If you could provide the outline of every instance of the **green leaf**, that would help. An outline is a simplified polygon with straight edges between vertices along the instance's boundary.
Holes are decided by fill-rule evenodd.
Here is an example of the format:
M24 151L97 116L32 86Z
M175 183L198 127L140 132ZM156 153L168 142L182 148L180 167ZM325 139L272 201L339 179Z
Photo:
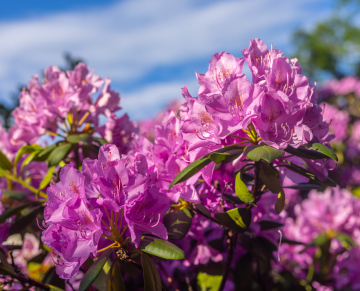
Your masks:
M197 282L202 291L216 291L219 289L222 279L223 276L221 275L211 275L203 272L199 272L197 278Z
M252 194L244 183L241 179L241 172L238 172L235 179L235 190L236 194L239 198L239 199L245 203L253 205L257 205L255 204L255 200Z
M0 216L0 223L2 223L8 218L18 213L22 210L30 206L42 204L38 201L28 201L23 204L10 208L4 211Z
M42 206L38 206L30 211L25 215L21 216L13 222L9 231L9 233L10 235L21 232L24 229L29 225L34 222L38 214L39 213L43 211L44 207Z
M311 246L320 246L324 245L329 241L329 237L325 234L321 234L319 235L312 240L309 244Z
M227 213L235 223L239 226L243 228L248 228L250 225L252 217L252 211L246 208L236 208L228 211L227 212Z
M283 226L283 224L278 222L265 220L263 220L259 222L261 230L267 230L279 228Z
M110 269L107 275L106 282L106 291L124 291L126 290L124 281L118 262L118 260L115 260L112 264Z
M50 291L64 291L64 290L58 287L51 285L47 285L50 287Z
M24 160L21 166L21 170L23 170L23 168L34 160L35 158L41 151L34 151L30 153Z
M242 201L236 196L235 196L228 194L223 194L223 197L225 197L226 201L233 204L243 204L246 203Z
M11 272L14 272L14 269L12 265L8 262L4 252L2 251L4 250L0 250L0 259L1 263L0 265Z
M217 213L215 214L215 218L225 227L235 232L240 233L244 233L247 227L250 225L251 221L251 215L252 217L251 210L250 210L246 208L238 208L222 213Z
M295 189L304 190L318 189L322 188L322 186L317 184L305 183L300 183L300 184L289 186L284 186L283 188Z
M164 217L163 222L167 230L169 237L169 239L174 240L179 240L184 238L188 232L191 226L193 214L186 208L181 208L183 209L176 210L172 212L167 213Z
M88 144L91 143L92 139L92 136L90 134L86 133L83 133L79 134L73 134L66 137L66 141L72 144L76 144L80 142L84 144Z
M311 146L309 148L317 151L335 160L336 161L338 161L338 159L335 153L331 149L324 145L320 143L311 143Z
M266 186L270 191L276 194L281 193L282 189L281 185L278 179L278 174L277 170L273 168L270 164L264 161L261 161L260 166L260 170L259 175L261 180Z
M99 143L99 145L103 146L101 145L108 144L108 143L105 139L99 138L94 138L94 142L95 141Z
M282 161L286 163L289 165L282 165L282 166L287 168L292 171L304 176L321 185L333 187L337 186L336 185L336 184L331 178L327 177L325 181L321 181L317 176L303 168L292 163L286 160L284 160Z
M107 249L107 250L102 253L102 254L94 263L89 269L84 276L80 284L79 289L81 291L86 291L86 289L90 287L91 284L95 281L109 257L111 253L112 249Z
M246 147L244 151L245 155L251 160L256 161L260 161L261 158L269 163L270 163L274 160L280 157L285 153L284 150L277 149L272 147L265 144L260 144L262 145L251 145Z
M19 201L21 201L26 197L28 196L28 193L23 192L25 191L9 190L5 190L4 192L3 190L3 195L8 198L11 199Z
M16 166L21 157L26 153L32 153L30 152L41 150L42 148L41 146L34 144L35 145L30 145L22 146L18 151L14 159L14 165Z
M53 145L48 146L44 148L43 149L38 155L38 158L40 158L36 160L45 160L49 155L52 151L53 150L57 147L57 144L53 144Z
M67 156L71 149L72 145L70 144L62 144L64 145L57 146L49 155L47 159L49 167L56 166Z
M167 241L161 239L145 236L143 236L141 242L139 246L139 249L149 254L166 259L176 260L180 260L185 258L185 254L184 253L180 248L173 244Z
M300 148L294 148L290 146L289 146L284 150L287 152L291 154L299 157L313 160L320 159L328 158L328 157L320 152L314 150L310 150L305 148L298 147Z
M210 155L212 155L213 159L220 162L222 160L226 160L226 157L230 156L229 155L225 155L225 157L221 155L217 155L218 153L222 153L229 152L231 156L234 151L235 150L236 150L236 154L235 153L232 157L236 158L236 155L238 155L243 151L244 146L239 144L232 144L234 145L224 147L218 150L212 152L198 159L192 163L190 164L177 175L171 183L169 188L169 192L174 185L187 180L198 172L203 168L212 162Z
M2 151L0 149L0 168L4 169L5 170L11 170L12 168L12 164Z
M50 182L53 176L54 171L56 167L57 166L53 166L51 167L50 167L47 173L43 179L40 184L39 189L40 190L46 187Z
M197 159L197 160L190 164L177 175L171 183L169 188L169 192L174 185L179 183L185 181L190 178L198 172L203 168L212 162L213 161L209 158L209 154Z
M211 218L211 214L210 210L203 205L201 204L194 204L195 208L199 211L204 215L209 218Z
M279 194L278 193L278 198L275 205L275 209L278 214L280 214L284 208L285 206L285 194L283 190L283 188Z
M143 252L141 254L141 258L143 270L144 282L144 291L162 291L162 286L161 279L154 263L150 257Z
M348 248L352 247L356 247L358 246L357 244L350 235L343 233L339 233L334 237L336 238L340 241L343 247Z
M222 162L230 162L234 160L240 156L242 154L243 150L244 149L233 149L235 150L230 150L227 152L222 153L220 152L212 152L209 156L209 158L213 161L218 164Z

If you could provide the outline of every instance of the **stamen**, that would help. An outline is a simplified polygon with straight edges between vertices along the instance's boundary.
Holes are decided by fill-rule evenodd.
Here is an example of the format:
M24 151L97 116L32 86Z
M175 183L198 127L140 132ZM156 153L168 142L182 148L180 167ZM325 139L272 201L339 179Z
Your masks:
M55 197L57 199L62 202L64 202L64 201L58 198L53 189L53 183L50 183L51 189L53 193L53 194Z
M159 224L161 216L160 212L158 215L158 220L156 224L152 226L149 227L155 227Z
M181 158L185 161L189 163L191 163L191 161L190 160L186 160L183 155L182 157L181 155Z
M199 136L196 129L194 129L194 131L198 138L202 140L208 140L205 138L203 138Z
M281 140L285 142L289 142L292 138L294 130L295 129L291 129L291 131L290 138L287 140L281 139L280 137Z
M278 230L279 235L280 233L280 238L278 248L278 261L280 261L280 249L282 237L282 233L281 230Z
M215 72L216 79L218 86L222 89L223 88L220 84L218 80L218 76L217 69L216 67L214 68Z
M44 231L46 230L44 229L41 227L40 227L39 223L38 218L36 218L37 224L39 228L40 229Z

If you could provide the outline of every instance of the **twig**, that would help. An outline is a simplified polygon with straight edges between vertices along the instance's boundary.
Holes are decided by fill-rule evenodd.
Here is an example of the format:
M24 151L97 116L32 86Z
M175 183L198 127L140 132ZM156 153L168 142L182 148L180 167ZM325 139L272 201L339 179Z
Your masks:
M226 283L227 278L229 274L230 269L232 260L233 259L234 251L236 246L237 238L237 234L232 232L233 231L228 231L228 241L227 239L228 245L228 250L227 259L225 267L223 274L222 280L220 286L218 290L221 291L223 291L224 288Z

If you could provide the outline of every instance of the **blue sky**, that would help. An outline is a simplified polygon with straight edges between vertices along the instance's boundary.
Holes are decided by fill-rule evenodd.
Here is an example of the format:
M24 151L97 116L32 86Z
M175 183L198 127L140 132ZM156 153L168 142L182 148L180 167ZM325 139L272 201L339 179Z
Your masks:
M0 101L6 104L10 102L9 96L17 90L18 85L27 83L33 74L40 74L45 67L52 65L63 66L65 51L84 59L97 75L112 78L112 88L118 90L123 98L122 107L135 120L151 117L164 108L170 100L181 97L181 87L188 85L191 94L196 95L198 88L194 72L206 72L210 58L216 52L227 51L241 58L240 51L248 46L251 38L261 38L270 46L271 42L288 55L292 53L291 36L296 27L310 29L319 21L329 16L334 2L330 0L220 0L127 0L123 1L105 0L100 1L90 0L53 0L49 1L37 0L23 0L21 1L1 1L0 8Z

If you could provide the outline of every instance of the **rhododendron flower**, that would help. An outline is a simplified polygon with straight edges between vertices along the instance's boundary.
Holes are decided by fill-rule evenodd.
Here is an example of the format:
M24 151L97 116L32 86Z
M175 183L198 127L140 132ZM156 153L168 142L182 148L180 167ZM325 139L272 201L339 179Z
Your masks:
M57 256L54 260L57 267L57 272L61 278L67 279L73 277L89 256L96 257L100 245L107 247L114 241L120 244L126 240L123 236L130 235L132 242L138 247L142 236L146 232L167 240L167 231L162 222L164 214L169 208L169 201L150 181L147 175L147 166L146 162L134 167L129 162L133 160L125 156L120 157L119 151L115 145L105 145L100 148L98 160L84 159L82 171L78 171L70 165L63 166L60 175L60 182L51 185L47 191L49 200L46 204L44 216L46 228L43 233L42 240L46 245L50 247ZM134 159L141 160L141 155ZM108 213L112 213L111 218Z

